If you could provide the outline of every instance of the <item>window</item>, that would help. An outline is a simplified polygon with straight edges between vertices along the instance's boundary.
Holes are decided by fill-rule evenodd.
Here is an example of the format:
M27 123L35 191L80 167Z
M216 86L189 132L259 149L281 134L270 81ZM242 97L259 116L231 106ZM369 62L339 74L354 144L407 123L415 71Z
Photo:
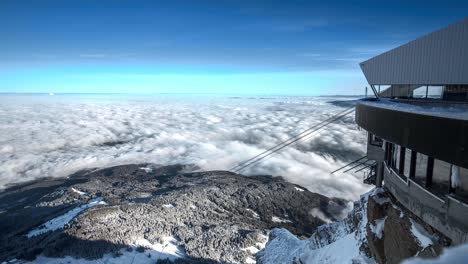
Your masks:
M382 140L382 139L378 137L373 134L369 133L369 144L373 145L374 146L380 146L378 147L382 146L383 141Z
M442 86L428 86L427 89L427 98L436 99L441 99L443 96L444 87Z
M416 159L415 174L415 179L418 183L423 184L425 183L426 177L427 168L428 160L428 156L420 153L417 153Z
M379 94L383 97L390 97L390 93L391 85L379 85L376 87Z
M468 85L448 85L444 86L444 93L443 91L444 100L459 101L468 101Z
M434 161L433 178L433 182L436 184L441 185L445 185L447 188L448 191L448 186L450 174L451 166L449 163L439 160L435 159Z
M392 144L388 142L385 142L385 160L388 166L391 166L392 148Z
M397 173L399 172L400 164L399 165L400 155L400 146L395 144L394 147L395 145L393 152L392 166Z
M455 189L455 194L460 197L461 197L464 202L468 203L468 169L460 167L460 173L461 187Z
M412 97L415 98L426 98L426 92L427 86L420 86L420 87L413 90L413 92Z
M460 186L456 188L451 191L457 198L465 203L468 203L468 169L461 167L459 167L459 179L461 182L461 186Z
M441 99L443 98L444 90L444 86L420 86L412 91L412 97L415 98L424 98L437 99Z
M411 158L411 152L413 152L409 149L405 149L404 167L403 174L404 176L408 177L410 176Z

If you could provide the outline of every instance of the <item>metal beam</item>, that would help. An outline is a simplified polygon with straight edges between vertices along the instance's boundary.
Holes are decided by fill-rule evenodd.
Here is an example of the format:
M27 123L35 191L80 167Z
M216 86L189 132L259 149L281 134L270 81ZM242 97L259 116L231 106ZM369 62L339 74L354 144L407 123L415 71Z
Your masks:
M379 96L376 89L375 90L375 86L371 84L372 85L370 85L377 100L378 98L379 100Z

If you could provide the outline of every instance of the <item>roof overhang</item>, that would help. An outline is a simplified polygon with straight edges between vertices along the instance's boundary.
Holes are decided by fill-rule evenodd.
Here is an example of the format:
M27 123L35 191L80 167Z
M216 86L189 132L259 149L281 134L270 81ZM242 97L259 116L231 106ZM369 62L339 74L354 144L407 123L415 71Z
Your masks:
M452 24L447 27L429 34L382 54L361 63L359 64L369 84L374 85L408 84L425 85L459 85L468 84L468 17L456 23Z

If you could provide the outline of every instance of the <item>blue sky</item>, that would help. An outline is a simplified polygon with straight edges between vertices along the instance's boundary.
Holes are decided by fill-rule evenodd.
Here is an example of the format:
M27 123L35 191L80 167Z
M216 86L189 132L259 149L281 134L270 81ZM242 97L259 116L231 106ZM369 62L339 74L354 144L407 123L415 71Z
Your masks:
M246 93L273 94L361 94L366 83L358 67L359 62L461 19L468 14L468 1L372 1L123 1L114 0L86 1L42 1L2 0L0 4L0 92L141 93Z

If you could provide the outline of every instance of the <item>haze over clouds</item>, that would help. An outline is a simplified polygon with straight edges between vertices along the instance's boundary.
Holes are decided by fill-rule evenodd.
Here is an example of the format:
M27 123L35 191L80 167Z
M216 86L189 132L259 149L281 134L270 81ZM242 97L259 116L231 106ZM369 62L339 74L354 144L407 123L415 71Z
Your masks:
M121 164L150 162L160 164L193 163L205 170L226 170L247 159L331 116L344 109L327 102L338 98L312 97L286 97L250 98L246 97L169 95L137 96L60 95L56 96L10 96L2 95L0 101L0 189L8 184L22 182L44 176L61 177L86 168L103 167ZM311 191L330 196L355 199L370 187L362 184L362 174L330 175L331 171L364 154L365 134L357 129L351 114L345 119L316 135L312 139L294 146L247 170L242 174L261 174L282 175L289 181L306 187Z

